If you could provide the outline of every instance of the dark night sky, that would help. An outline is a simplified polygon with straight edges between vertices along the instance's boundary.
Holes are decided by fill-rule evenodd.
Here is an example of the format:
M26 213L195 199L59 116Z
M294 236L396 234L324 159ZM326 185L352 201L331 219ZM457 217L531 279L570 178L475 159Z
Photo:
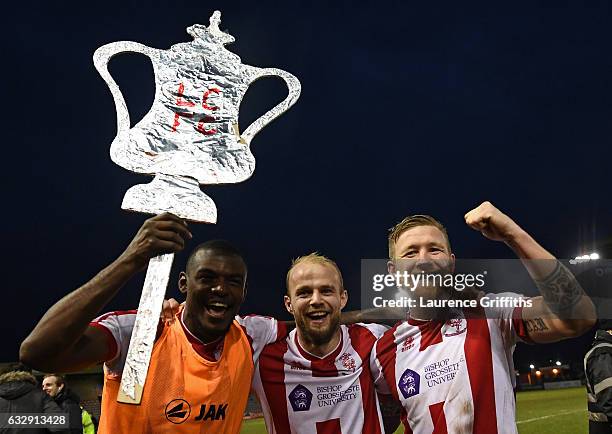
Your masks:
M222 26L238 40L228 47L250 65L279 67L295 74L302 82L302 96L293 109L263 130L251 144L258 166L252 178L242 184L204 187L219 209L218 225L191 225L196 239L227 238L243 249L250 267L248 300L242 310L286 317L281 304L285 273L292 257L317 250L337 259L353 298L348 308L358 308L360 259L386 256L386 229L408 213L430 213L446 223L458 258L510 258L513 254L503 245L488 241L464 225L462 215L483 200L491 200L559 257L569 258L594 240L612 235L612 187L609 181L612 134L612 13L609 2L530 1L495 4L488 2L334 2L51 2L33 1L4 5L3 132L4 156L4 313L1 361L16 361L19 344L53 302L88 280L123 250L145 217L120 210L122 196L129 187L148 178L130 173L109 160L109 146L116 133L115 110L110 92L91 63L95 48L116 40L134 40L159 49L190 39L184 28L195 23L207 24L213 9L222 10ZM123 55L111 61L111 71L123 90L134 124L152 104L154 84L150 62L140 55ZM240 125L244 127L286 95L283 82L269 78L253 84L241 106ZM576 341L539 347L519 347L516 355L520 368L531 361L561 358L579 360L591 338L586 336ZM132 308L137 305L142 279L134 279L107 308ZM174 272L168 293L178 298ZM175 266L177 271L186 258L180 256Z

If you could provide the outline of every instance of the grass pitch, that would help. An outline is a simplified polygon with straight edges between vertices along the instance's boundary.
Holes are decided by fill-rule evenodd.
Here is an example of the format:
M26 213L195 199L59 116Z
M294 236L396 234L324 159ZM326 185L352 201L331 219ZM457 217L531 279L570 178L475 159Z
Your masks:
M242 427L240 434L266 434L267 432L265 427L264 418L255 419L245 420Z
M517 393L517 425L520 434L588 434L588 424L586 406L586 393L584 387L567 389L521 392ZM265 425L263 419L246 420L240 434L266 434ZM396 433L397 434L403 433L403 427L399 427Z
M586 391L584 387L566 389L534 391L517 393L517 424L520 434L588 434L587 402Z

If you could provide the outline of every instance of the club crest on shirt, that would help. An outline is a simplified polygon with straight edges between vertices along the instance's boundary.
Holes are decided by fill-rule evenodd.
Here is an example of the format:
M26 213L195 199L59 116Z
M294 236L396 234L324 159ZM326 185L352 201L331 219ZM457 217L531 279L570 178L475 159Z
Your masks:
M343 367L348 370L350 370L354 373L356 368L356 363L353 357L348 353L344 353L339 357L342 362Z
M288 394L289 401L292 407L295 412L302 411L309 411L311 404L313 395L304 385L299 384Z
M405 352L414 347L414 340L415 340L413 336L410 336L406 337L403 343L401 348L401 352Z
M398 386L399 389L405 399L418 394L420 389L420 375L416 372L410 369L406 369L399 379Z
M461 334L465 332L467 327L467 321L463 318L457 318L455 319L451 319L447 321L445 325L444 336L449 337L455 336Z

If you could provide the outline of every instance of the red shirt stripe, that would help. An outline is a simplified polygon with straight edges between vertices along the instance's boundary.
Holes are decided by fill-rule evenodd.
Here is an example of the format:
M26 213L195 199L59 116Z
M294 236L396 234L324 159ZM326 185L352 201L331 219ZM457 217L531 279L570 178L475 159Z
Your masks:
M337 347L334 351L323 358L316 357L304 350L299 343L298 334L295 333L294 341L296 346L303 357L311 362L312 377L338 377L338 371L335 364L335 361L343 347L343 342L342 333L340 333L340 341Z
M391 393L396 400L399 400L398 392L396 382L396 377L395 372L397 347L395 343L395 332L402 323L398 322L393 328L388 331L380 338L376 344L376 353L383 370L383 374Z
M278 433L290 433L289 420L287 408L287 397L285 387L284 356L288 348L286 340L282 340L273 344L267 345L263 350L260 356L259 363L260 376L267 379L263 384L264 392L270 407L275 428Z
M522 306L519 306L514 309L512 316L513 327L515 331L517 336L523 341L530 344L534 344L534 342L529 335L522 316L522 310L523 310Z
M443 340L441 330L444 323L437 321L423 321L415 320L410 318L408 320L408 324L418 326L421 335L420 346L419 351L424 351L430 346L435 344L442 343Z
M443 410L444 402L438 402L440 403L433 404L429 406L429 409L434 426L434 430L432 434L448 434L447 428L447 424L444 412Z
M321 422L316 422L316 430L317 434L343 434L341 430L340 419L338 418L333 419Z
M361 359L363 368L359 378L364 418L363 433L372 434L381 434L380 426L378 422L378 412L375 404L376 398L371 372L368 367L370 351L374 344L375 338L373 334L365 327L352 325L348 327L351 344Z
M487 320L483 312L481 318L472 318L467 321L467 333L464 346L464 350L472 395L474 417L473 434L497 434L496 412L491 341Z

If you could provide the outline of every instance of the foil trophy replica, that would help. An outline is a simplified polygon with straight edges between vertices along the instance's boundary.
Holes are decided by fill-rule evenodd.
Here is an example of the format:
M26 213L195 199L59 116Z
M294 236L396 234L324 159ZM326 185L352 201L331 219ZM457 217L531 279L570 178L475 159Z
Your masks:
M213 200L201 191L199 185L236 183L248 179L254 171L256 160L248 147L254 136L266 125L291 107L299 98L301 86L296 77L279 69L254 67L242 64L239 57L223 46L234 41L233 37L219 29L220 11L215 11L211 17L209 27L197 24L186 29L194 41L174 45L168 50L155 49L136 42L124 41L107 44L97 49L94 55L94 65L110 88L116 106L118 132L111 145L111 159L120 166L135 172L154 176L152 183L132 186L126 193L122 205L122 209L155 214L168 211L187 220L210 223L216 223L217 213ZM166 254L150 259L122 378L118 401L136 404L140 403L174 254ZM129 114L123 95L106 68L111 57L122 52L142 53L151 59L155 75L155 97L150 111L131 130ZM238 126L238 116L240 103L249 85L263 76L278 76L286 82L289 92L283 101L255 121L241 133Z

